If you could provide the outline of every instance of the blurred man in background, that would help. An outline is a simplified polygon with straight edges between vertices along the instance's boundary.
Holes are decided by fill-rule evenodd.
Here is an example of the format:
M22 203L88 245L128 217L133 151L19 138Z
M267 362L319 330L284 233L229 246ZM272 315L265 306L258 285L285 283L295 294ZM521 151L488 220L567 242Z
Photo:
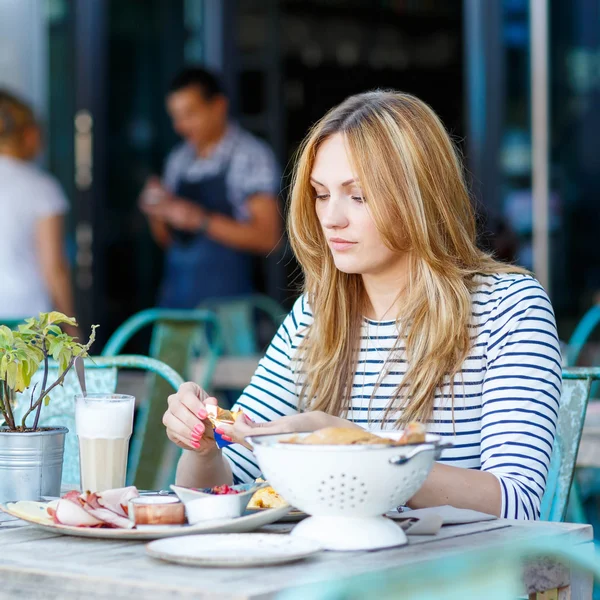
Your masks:
M206 298L227 297L248 294L254 292L252 254L266 255L278 245L281 235L281 222L277 198L280 187L280 174L273 152L266 144L228 119L228 101L218 80L212 73L200 68L190 68L179 74L172 84L165 103L175 130L184 140L168 157L162 181L154 177L147 181L140 199L141 210L148 216L153 237L166 251L165 271L159 297L159 306L171 308L193 308Z
M17 320L54 309L74 317L74 311L70 272L64 249L64 217L68 210L68 202L62 189L57 181L32 163L42 149L42 133L31 108L24 102L7 91L0 89L0 211L1 215L0 282L0 321ZM75 328L69 328L71 334L77 335Z

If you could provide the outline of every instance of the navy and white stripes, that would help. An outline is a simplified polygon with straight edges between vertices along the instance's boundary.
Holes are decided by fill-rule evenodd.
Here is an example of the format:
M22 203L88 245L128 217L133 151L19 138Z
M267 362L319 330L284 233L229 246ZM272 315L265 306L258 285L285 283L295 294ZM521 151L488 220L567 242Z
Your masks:
M553 311L547 295L539 283L527 275L477 275L477 287L472 297L473 348L455 379L454 394L454 426L452 416L451 391L448 385L438 390L429 430L452 439L454 446L443 454L441 462L449 465L488 471L499 479L502 492L502 517L533 520L539 516L540 501L544 490L556 427L561 387L561 358ZM278 331L252 379L237 404L257 422L270 421L282 416L296 413L302 377L294 368L293 357L313 317L305 297L300 297ZM401 345L389 356L398 337L403 335L395 321L376 322L365 319L362 325L360 354L352 392L352 406L347 418L367 428L379 429L390 396L401 382L407 368ZM236 481L248 481L261 474L251 452L239 444L223 449L230 462ZM369 406L369 400L388 357L385 374Z

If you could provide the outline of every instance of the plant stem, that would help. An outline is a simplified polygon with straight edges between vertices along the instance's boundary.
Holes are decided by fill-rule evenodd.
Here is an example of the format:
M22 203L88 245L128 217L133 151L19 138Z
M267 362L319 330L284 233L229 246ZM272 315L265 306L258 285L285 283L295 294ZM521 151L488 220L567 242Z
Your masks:
M74 363L76 357L73 357L65 370L59 378L46 390L42 390L38 399L33 406L27 411L22 420L23 425L29 415L40 406L44 399L54 388L63 383L65 377L72 367Z
M49 368L48 361L48 351L46 347L46 343L43 339L42 348L44 355L44 373L42 385L42 389L41 394L43 394L46 387L48 375ZM38 406L33 426L33 431L37 430L42 406L43 403L38 401Z
M11 402L11 396L7 381L3 381L3 401L4 407L3 413L7 422L8 426L10 430L15 431L16 429L14 418L12 411Z
M4 388L3 381L1 386L0 384L0 411L7 425L9 425L9 420L8 415L5 408L4 393Z

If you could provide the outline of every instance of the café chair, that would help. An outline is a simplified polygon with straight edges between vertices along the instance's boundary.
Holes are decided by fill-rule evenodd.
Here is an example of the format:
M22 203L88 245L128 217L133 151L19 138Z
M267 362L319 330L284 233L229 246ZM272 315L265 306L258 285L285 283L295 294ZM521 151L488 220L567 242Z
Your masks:
M583 470L577 469L570 493L568 512L570 521L581 523L589 522L593 517L586 514L584 503L587 498L600 493L600 468L588 467ZM596 329L600 324L600 305L595 305L586 312L577 325L567 344L564 358L566 365L571 367L576 365L583 349Z
M221 358L233 358L254 359L257 363L288 312L279 303L267 296L259 294L253 295L210 299L200 304L198 308L211 311L216 317L218 321L222 340ZM229 405L233 404L249 381L239 377L234 378L233 385L229 385L218 376L214 381L215 391Z
M558 413L558 424L546 485L546 489L542 499L540 519L550 521L564 521L567 510L569 494L573 480L584 420L592 382L600 380L600 368L573 367L563 369L562 378L562 391Z
M102 350L102 356L118 356L124 349L127 343L139 332L148 327L152 327L149 356L168 365L187 380L195 380L204 390L211 391L211 382L221 349L221 337L219 324L215 315L207 310L174 310L157 308L142 311L132 316L116 329ZM166 409L168 396L173 393L172 387L161 378L151 375L146 383L147 394L139 405L142 417L135 443L132 448L134 455L131 468L128 472L128 479L142 489L154 489L174 482L175 470L180 451L166 439L162 418ZM192 369L198 357L202 357L202 369L200 373Z

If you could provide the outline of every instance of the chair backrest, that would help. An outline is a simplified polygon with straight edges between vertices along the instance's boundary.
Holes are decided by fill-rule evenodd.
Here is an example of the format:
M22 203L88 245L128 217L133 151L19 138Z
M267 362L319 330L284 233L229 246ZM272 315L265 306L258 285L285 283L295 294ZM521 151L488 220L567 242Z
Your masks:
M82 391L73 368L67 375L63 386L55 388L51 394L51 400L48 406L43 407L39 424L43 426L65 426L70 430L66 437L62 481L62 485L79 486L80 482L78 442L75 431L75 413L74 396ZM170 389L177 389L183 380L174 370L159 361L142 356L122 355L117 357L94 357L85 360L86 384L88 392L99 392L114 393L117 385L117 372L119 368L137 369L158 375L169 385ZM136 463L138 459L141 434L145 426L145 414L142 408L138 413L130 446L128 471L135 471ZM30 399L31 389L41 378L42 374L40 370L33 378L31 387L17 398L15 415L20 422ZM52 360L50 366L50 378L56 378L58 374L58 365ZM29 419L33 420L33 413Z
M588 310L579 322L569 340L566 355L566 364L569 366L575 366L582 350L592 333L600 324L600 305L596 305Z
M565 517L569 495L574 473L592 381L600 380L600 368L571 367L563 370L563 385L559 411L557 430L547 479L546 488L541 504L540 519L550 521L562 521Z
M209 310L215 313L218 319L222 338L222 354L229 356L247 356L254 355L262 351L259 342L257 327L260 323L260 316L266 316L276 331L285 317L287 311L274 300L267 296L256 294L252 295L228 298L216 298L205 301L198 307Z
M149 355L168 365L187 379L191 378L191 362L199 352L205 359L203 372L198 382L204 389L209 389L220 351L221 336L217 317L207 310L148 309L136 314L123 323L113 334L103 349L102 356L117 356L125 345L137 332L148 326L153 326ZM166 408L166 399L172 392L171 386L160 377L149 377L147 397L140 405L139 419L140 426L132 443L132 459L127 479L142 489L156 489L171 482L180 451L168 440L161 420Z

